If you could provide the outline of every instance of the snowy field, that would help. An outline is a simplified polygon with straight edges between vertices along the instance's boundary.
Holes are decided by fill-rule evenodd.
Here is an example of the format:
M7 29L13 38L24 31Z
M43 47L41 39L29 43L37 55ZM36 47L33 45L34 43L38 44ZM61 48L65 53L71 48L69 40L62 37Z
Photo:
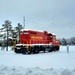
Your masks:
M54 52L47 53L49 52L44 53L42 52L38 54L25 55L21 54L17 54L12 51L11 47L9 47L9 51L6 51L0 50L0 75L75 75L75 46L69 46L69 53L67 53L67 48L66 46L61 46L60 49L60 51Z

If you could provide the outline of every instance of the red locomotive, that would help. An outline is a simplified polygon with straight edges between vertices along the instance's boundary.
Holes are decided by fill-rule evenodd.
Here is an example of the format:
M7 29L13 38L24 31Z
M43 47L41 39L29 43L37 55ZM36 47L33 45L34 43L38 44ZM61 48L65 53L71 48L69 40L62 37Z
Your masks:
M51 33L46 32L48 31L41 32L43 31L28 30L21 30L20 33L20 44L16 44L15 51L17 53L23 53L24 54L29 53L27 54L35 53L39 53L41 51L45 51L43 52L47 51L51 52L54 51L58 51L60 46L60 44L56 39L56 35Z

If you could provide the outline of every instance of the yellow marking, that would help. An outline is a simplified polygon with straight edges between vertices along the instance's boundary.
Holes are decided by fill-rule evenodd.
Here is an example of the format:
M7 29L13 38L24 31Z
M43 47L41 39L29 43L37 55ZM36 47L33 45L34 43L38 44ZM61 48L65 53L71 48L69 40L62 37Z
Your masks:
M42 37L40 36L31 36L31 39L42 39Z

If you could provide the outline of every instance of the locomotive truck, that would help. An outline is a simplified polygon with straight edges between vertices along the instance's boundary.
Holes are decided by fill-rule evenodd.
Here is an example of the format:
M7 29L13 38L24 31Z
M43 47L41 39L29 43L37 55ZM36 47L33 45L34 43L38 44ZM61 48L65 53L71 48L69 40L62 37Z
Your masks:
M47 51L50 52L54 51L58 51L60 47L60 43L56 40L56 35L48 32L47 31L43 31L29 30L23 29L21 30L20 31L20 44L16 44L14 52L16 53L29 54L34 53L32 54L39 53L41 51L45 51L43 52Z

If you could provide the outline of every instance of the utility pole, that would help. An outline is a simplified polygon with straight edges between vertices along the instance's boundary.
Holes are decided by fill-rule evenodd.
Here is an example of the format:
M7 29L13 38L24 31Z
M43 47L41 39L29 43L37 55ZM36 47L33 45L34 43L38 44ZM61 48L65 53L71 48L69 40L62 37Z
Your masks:
M25 15L23 18L23 23L24 27L23 27L25 30Z

